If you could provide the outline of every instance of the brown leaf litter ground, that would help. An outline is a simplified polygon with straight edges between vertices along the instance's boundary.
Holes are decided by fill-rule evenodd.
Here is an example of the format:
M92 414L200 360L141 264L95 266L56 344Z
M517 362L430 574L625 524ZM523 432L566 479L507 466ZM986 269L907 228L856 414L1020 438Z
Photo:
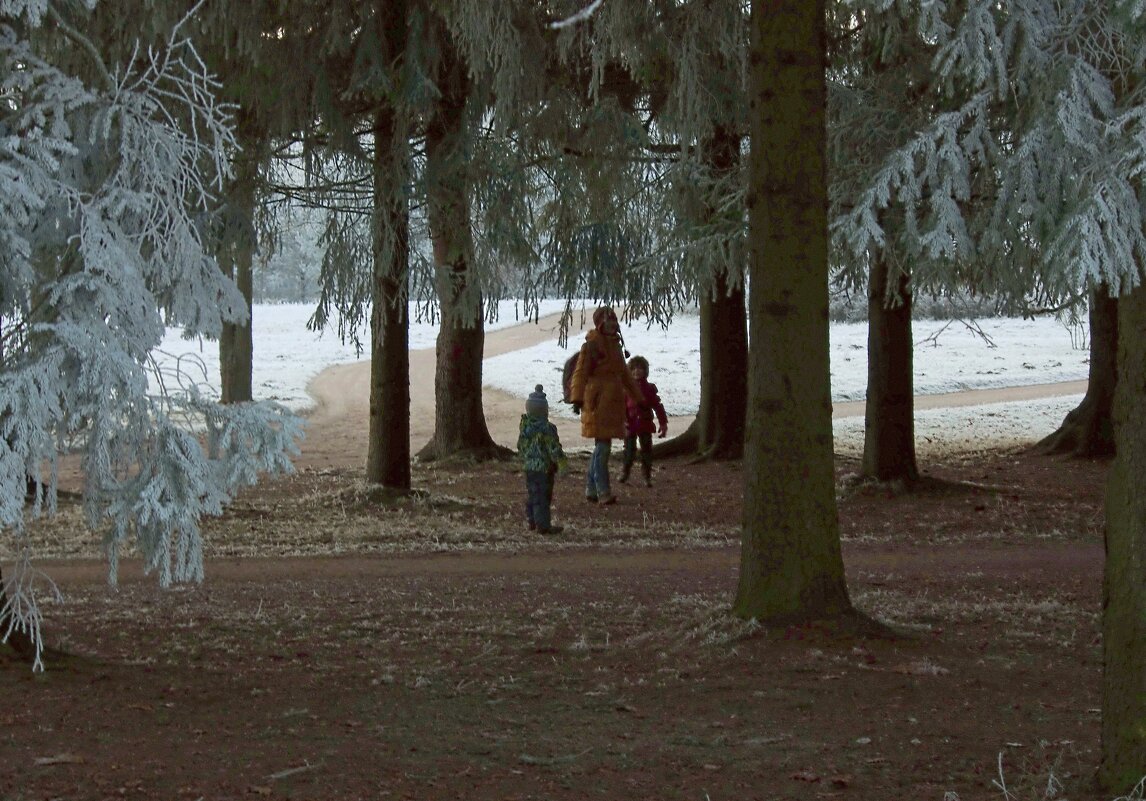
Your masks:
M523 480L511 463L416 466L416 497L392 503L370 496L354 467L304 470L245 493L223 518L209 523L207 579L199 586L162 591L128 559L116 589L106 585L106 567L71 510L34 531L45 572L58 583L66 602L45 605L49 669L38 675L0 650L0 799L592 799L962 799L1003 798L1000 780L1016 798L1043 798L1051 780L1071 799L1102 798L1091 782L1099 747L1102 499L1107 463L1037 456L1014 449L935 457L923 465L934 486L903 496L848 481L856 462L840 457L840 517L849 589L859 610L894 627L896 636L878 638L828 627L759 627L727 615L738 572L741 466L671 460L657 465L654 487L622 486L620 504L602 508L583 502L584 455L556 488L555 518L567 531L545 538L527 531L522 520Z

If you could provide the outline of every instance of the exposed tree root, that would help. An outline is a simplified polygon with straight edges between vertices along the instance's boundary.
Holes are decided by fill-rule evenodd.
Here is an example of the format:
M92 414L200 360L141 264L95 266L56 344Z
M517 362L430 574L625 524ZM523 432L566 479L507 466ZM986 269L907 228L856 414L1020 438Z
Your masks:
M1056 431L1039 441L1033 448L1034 452L1046 455L1069 455L1082 458L1111 457L1115 452L1111 405L1089 392L1077 407L1067 414L1063 422Z
M697 424L694 420L681 434L665 441L655 443L652 451L654 459L663 459L681 456L695 455L699 448L699 436Z
M699 424L694 420L684 432L672 439L654 444L653 449L653 459L662 459L676 457L687 457L687 464L696 464L711 461L736 461L743 458L743 441L727 442L718 437L717 441L704 443L700 441Z
M416 453L417 460L423 463L445 463L458 462L477 463L491 461L504 461L514 458L515 452L510 449L492 442L486 445L445 450L433 440Z

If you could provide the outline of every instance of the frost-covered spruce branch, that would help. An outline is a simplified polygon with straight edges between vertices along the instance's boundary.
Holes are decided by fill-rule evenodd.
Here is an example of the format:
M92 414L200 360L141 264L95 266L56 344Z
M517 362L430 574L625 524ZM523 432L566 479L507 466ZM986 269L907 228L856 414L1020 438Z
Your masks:
M33 28L45 17L45 3L9 2L0 9L0 88L8 102L0 117L0 243L7 258L0 277L0 524L20 558L6 580L0 610L0 638L23 631L34 645L39 666L41 612L23 530L28 517L55 512L60 459L75 443L84 473L84 516L91 529L104 531L114 582L121 550L134 544L161 583L202 578L201 517L220 513L238 488L254 482L261 471L289 471L302 423L284 408L267 402L220 407L189 384L158 382L158 395L149 389L150 352L160 344L165 324L161 311L192 334L217 336L225 321L242 322L247 317L244 299L210 256L203 238L235 148L229 109L215 100L217 83L178 26L166 42L136 48L133 58L111 70L96 64L89 73L68 73L44 56L6 20L19 16ZM25 504L29 485L35 488L33 504Z
M950 85L963 83L993 94L992 138L999 144L993 166L999 186L986 230L997 231L996 251L1038 265L1043 281L1063 295L1078 291L1080 284L1106 282L1116 288L1133 286L1138 280L1136 267L1146 256L1146 243L1141 230L1142 207L1136 185L1141 178L1126 166L1143 163L1146 141L1136 117L1143 104L1143 90L1122 78L1142 71L1145 56L1143 32L1124 23L1103 3L1058 4L1027 0L1015 0L1002 14L992 2L974 2L950 29L934 31L941 46L934 65L940 79Z
M549 27L553 29L560 29L586 21L599 9L604 0L594 0L588 5L569 17L549 23Z
M1146 89L1127 76L1140 75L1146 62L1146 28L1105 3L1055 3L1042 0L1017 0L1003 5L985 0L956 4L893 5L874 0L865 4L870 24L891 32L880 40L886 57L902 59L903 70L840 69L834 98L837 120L879 123L876 142L856 143L848 138L846 127L835 126L832 141L849 173L833 183L833 243L843 259L864 265L872 252L907 259L915 286L965 284L1018 302L1037 296L1045 306L1062 306L1086 295L1088 287L1104 281L1117 291L1135 285L1146 251L1139 186L1146 163ZM908 88L921 98L909 109L896 104ZM913 76L905 86L898 84L900 72ZM856 58L871 57L861 47Z
M14 575L0 601L0 641L8 641L14 634L24 636L32 647L33 670L43 669L42 655L43 647L41 632L43 617L39 601L41 594L58 601L62 596L57 586L47 576L32 565L26 540L21 537Z
M972 172L981 164L977 157L987 150L982 122L989 112L988 94L982 93L971 98L958 110L937 115L931 124L887 155L852 206L832 221L831 230L837 246L861 261L866 252L890 245L880 215L893 204L902 207L903 235L907 251L930 258L951 257L974 250L963 213L964 204L971 199Z

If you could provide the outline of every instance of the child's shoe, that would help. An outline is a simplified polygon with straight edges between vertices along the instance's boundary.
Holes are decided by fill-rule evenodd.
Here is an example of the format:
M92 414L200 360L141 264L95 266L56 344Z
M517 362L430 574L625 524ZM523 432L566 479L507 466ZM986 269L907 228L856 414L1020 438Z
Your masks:
M564 527L560 525L551 525L550 527L546 528L539 529L539 533L544 534L557 534L561 533L564 529Z
M598 503L598 497L593 495L586 495L585 500L590 503Z
M611 493L606 495L599 498L599 503L602 505L611 505L617 503L617 496Z

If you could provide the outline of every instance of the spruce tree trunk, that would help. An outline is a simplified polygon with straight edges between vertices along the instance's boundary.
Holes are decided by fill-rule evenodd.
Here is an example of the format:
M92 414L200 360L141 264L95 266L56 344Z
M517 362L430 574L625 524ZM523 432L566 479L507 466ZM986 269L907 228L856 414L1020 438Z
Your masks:
M483 459L511 455L510 450L498 446L489 434L482 403L482 362L484 354L484 319L481 294L471 282L473 248L470 223L468 163L465 150L466 134L466 103L469 86L465 69L453 49L446 46L443 74L438 83L443 93L426 128L426 168L430 232L434 257L435 281L442 321L436 343L435 388L435 429L431 440L418 452L418 458L427 461L462 455Z
M370 412L366 474L366 481L403 494L411 488L410 452L409 322L408 317L409 227L408 210L402 194L403 181L399 179L406 174L406 139L393 110L378 111L374 127L374 153L373 278L374 282L371 321L371 345Z
M1111 793L1126 793L1146 772L1146 495L1142 491L1142 478L1146 471L1146 287L1140 286L1117 302L1121 326L1118 347L1118 379L1114 407L1115 456L1108 481L1105 540L1106 553L1103 591L1102 759L1099 771L1100 783Z
M881 253L873 260L869 278L868 299L868 373L865 415L865 437L861 476L884 482L900 482L909 486L918 480L919 475L914 447L913 394L913 351L911 319L912 306L908 275L902 273L895 278L896 286L889 292L889 264Z
M1035 445L1037 451L1048 454L1069 454L1080 457L1102 457L1114 455L1113 405L1118 379L1117 357L1119 330L1119 300L1110 296L1108 285L1102 284L1091 291L1089 313L1090 359L1087 390L1079 406L1069 412L1058 429Z
M693 455L700 459L734 460L743 458L747 408L748 333L746 319L746 295L743 281L730 282L726 270L722 267L715 269L711 290L701 295L699 304L700 330L700 400L696 418L684 432L670 440L653 446L656 458L679 455ZM712 170L720 177L740 169L740 138L729 129L720 128L704 146L705 156ZM718 213L714 203L708 203L709 219Z
M220 356L221 398L222 403L244 402L253 400L253 338L252 333L253 261L256 244L253 222L255 210L255 186L258 176L258 166L256 156L258 142L250 135L243 135L247 126L240 121L239 132L242 151L235 160L235 173L228 199L232 220L237 230L232 231L224 246L226 274L234 280L245 301L248 314L245 324L224 323L219 343Z
M510 453L507 449L499 448L490 436L482 408L481 369L484 347L484 334L479 325L477 330L455 323L447 328L443 308L443 328L436 339L438 351L435 374L435 434L419 454L419 458L429 460L461 455L483 458L492 458ZM460 313L454 308L454 315Z
M748 389L748 332L745 314L746 294L743 280L730 281L728 272L720 268L716 273L710 302L702 302L700 311L702 364L702 381L706 381L711 389L709 407L703 417L699 435L699 451L704 456L716 459L741 459L744 452ZM706 144L706 157L717 177L724 178L741 170L741 137L723 126L718 127L711 141ZM715 201L709 201L709 218L720 213ZM710 374L704 375L706 367Z
M710 353L712 397L711 411L705 418L705 427L700 431L701 453L717 460L742 459L745 445L748 390L748 335L745 291L742 283L709 306L711 334L706 347ZM718 290L723 282L723 277L718 283ZM702 327L704 311L702 306Z
M244 248L230 265L227 273L235 282L246 302L248 317L246 324L224 323L220 341L221 403L233 403L251 401L253 397L253 354L252 313L253 307L252 254L250 249Z
M739 584L733 608L737 616L765 621L801 622L840 616L852 610L844 577L834 483L828 335L828 250L825 118L826 112L824 0L779 0L766 4L758 0L752 4L749 88L752 139L749 174L750 297L749 408L745 463L744 516Z
M704 295L700 300L700 397L697 415L687 429L676 437L654 446L654 457L659 458L682 455L693 456L698 459L737 460L743 457L746 426L747 406L748 333L745 314L746 298L742 283L729 291L724 275L717 275L713 295Z

